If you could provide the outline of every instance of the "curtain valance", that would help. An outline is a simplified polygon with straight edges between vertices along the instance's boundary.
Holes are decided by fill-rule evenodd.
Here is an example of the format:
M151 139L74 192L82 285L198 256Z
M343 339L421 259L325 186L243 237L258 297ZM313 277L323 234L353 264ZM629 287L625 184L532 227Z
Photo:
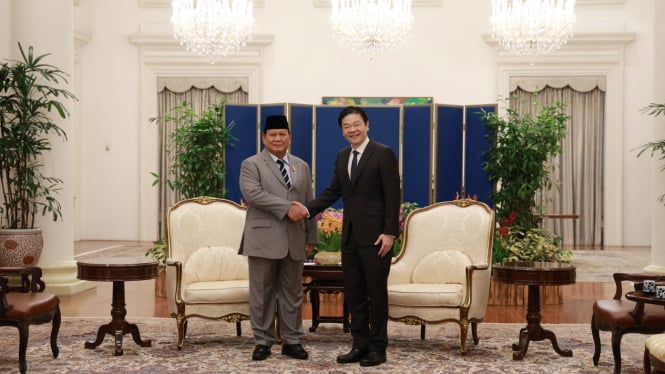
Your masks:
M231 93L241 89L245 92L248 92L249 81L247 77L159 77L157 80L157 92L162 92L165 88L172 92L181 93L185 92L194 87L200 89L207 89L213 87L218 90L225 93Z
M529 92L538 92L542 90L546 87L557 88L561 88L569 86L575 91L580 92L588 92L593 90L597 87L601 92L606 92L606 78L601 76L551 76L547 77L510 77L510 92L515 91L518 87Z

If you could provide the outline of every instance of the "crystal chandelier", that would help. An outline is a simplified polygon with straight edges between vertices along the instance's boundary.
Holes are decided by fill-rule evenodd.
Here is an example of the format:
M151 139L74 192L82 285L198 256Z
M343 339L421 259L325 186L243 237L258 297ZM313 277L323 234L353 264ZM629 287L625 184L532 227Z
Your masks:
M212 64L219 57L224 57L235 53L251 39L251 34L254 24L252 0L172 0L173 13L171 19L175 38L190 51L202 56L210 57Z
M524 56L533 56L545 54L559 50L572 37L576 19L574 12L575 0L492 0L492 15L489 19L494 39L498 41L501 47L515 55Z
M393 50L400 46L410 37L413 20L411 12L411 0L331 0L332 10L330 20L333 36L342 46L362 54L371 55L382 54Z

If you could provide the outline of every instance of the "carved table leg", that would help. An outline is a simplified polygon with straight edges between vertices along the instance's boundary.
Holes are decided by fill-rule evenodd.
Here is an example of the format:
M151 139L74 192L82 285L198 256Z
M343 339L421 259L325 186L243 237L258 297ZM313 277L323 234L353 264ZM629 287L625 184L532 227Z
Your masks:
M528 349L529 341L538 341L546 339L550 340L555 351L559 354L566 357L572 357L572 351L561 349L558 344L555 334L549 330L543 329L540 322L542 317L540 311L540 286L534 285L528 285L528 299L527 326L520 330L519 339L519 343L512 346L514 360L522 360Z
M137 325L128 323L125 318L127 314L125 300L124 281L113 281L113 297L111 313L112 319L110 323L101 326L98 331L95 342L85 342L84 348L91 349L95 348L101 344L106 334L114 336L114 340L115 348L114 355L119 356L123 355L122 343L124 334L131 333L135 343L143 347L151 347L151 340L141 340L139 331Z
M311 332L315 332L319 324L320 302L320 294L318 290L310 290L310 300L312 308L312 325L309 330Z

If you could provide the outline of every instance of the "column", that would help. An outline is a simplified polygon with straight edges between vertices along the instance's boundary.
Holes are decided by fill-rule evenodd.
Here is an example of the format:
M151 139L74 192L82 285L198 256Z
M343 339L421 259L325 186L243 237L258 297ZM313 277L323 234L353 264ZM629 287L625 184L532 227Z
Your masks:
M665 71L659 67L665 66L665 24L659 19L659 15L665 14L665 2L661 1L654 1L653 23L654 27L653 37L654 59L654 101L658 103L665 103ZM665 274L665 230L662 229L665 222L665 204L661 203L655 203L652 205L651 224L651 263L645 269L645 271L654 273ZM665 171L660 170L663 164L663 160L659 160L655 155L652 164L652 194L648 196L649 201L655 200L660 196L665 193ZM653 139L665 139L665 116L661 115L653 118Z
M52 138L52 150L42 161L44 174L62 179L63 183L57 197L62 206L62 220L54 222L49 215L44 216L38 215L36 226L42 228L44 239L44 249L38 265L43 269L47 291L61 295L68 295L95 286L91 283L81 281L76 278L76 265L74 259L74 192L75 188L74 151L76 135L74 131L74 119L70 117L63 120L54 114L53 119L67 133L68 141L56 137ZM70 75L67 83L63 83L62 87L74 92L74 2L70 0L12 0L10 5L11 19L10 56L17 60L20 55L17 44L21 43L26 52L29 46L33 46L35 55L50 54L44 62L55 66ZM72 99L64 103L71 115L74 113L76 104Z

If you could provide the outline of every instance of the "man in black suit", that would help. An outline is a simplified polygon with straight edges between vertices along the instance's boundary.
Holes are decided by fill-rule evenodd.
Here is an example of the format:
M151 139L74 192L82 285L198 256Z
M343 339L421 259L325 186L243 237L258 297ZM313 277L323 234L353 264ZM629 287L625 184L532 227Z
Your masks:
M351 351L336 358L338 363L360 362L360 366L374 366L386 362L388 304L387 299L387 280L391 265L393 242L399 231L399 213L401 197L398 163L394 153L388 146L373 141L368 138L369 122L366 114L361 107L348 106L339 114L338 123L346 140L350 143L350 147L342 149L337 156L331 183L318 197L307 204L310 216L314 217L342 197L344 204L342 243L342 264L344 275L344 286L345 302L350 310L353 345Z

